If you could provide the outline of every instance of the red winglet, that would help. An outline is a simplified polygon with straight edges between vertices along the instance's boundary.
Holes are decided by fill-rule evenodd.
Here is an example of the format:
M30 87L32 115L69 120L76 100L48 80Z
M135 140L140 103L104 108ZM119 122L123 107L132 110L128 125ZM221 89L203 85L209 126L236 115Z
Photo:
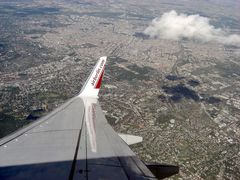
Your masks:
M98 80L98 81L95 87L96 89L100 89L102 80L104 73L104 68L99 79Z
M100 58L96 64L87 80L84 85L81 91L80 92L79 96L82 97L87 97L98 98L98 94L100 89L103 77L104 76L105 66L107 58L106 56L102 56L104 57L100 57Z

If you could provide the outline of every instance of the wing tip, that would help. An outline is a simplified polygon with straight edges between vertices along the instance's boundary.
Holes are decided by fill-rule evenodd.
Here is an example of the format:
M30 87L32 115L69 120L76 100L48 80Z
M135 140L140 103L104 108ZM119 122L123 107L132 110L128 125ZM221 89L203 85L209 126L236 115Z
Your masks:
M79 96L84 97L82 96L93 97L98 97L98 93L101 85L104 72L105 68L106 60L107 60L107 56L103 56L101 57L100 57L98 62L97 62L95 67L93 68L92 72L87 80L80 93Z
M99 58L101 59L99 60L105 60L106 61L107 60L107 56L103 56Z

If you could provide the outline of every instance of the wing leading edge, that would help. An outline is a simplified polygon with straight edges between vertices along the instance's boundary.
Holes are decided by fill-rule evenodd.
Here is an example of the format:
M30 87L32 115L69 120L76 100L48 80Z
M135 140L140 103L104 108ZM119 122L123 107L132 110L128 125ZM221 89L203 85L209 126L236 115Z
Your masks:
M103 76L107 57L101 57L97 63L89 77L78 96L73 98L46 116L41 118L28 126L0 140L0 179L64 179L153 179L157 179L145 165L133 152L111 127L107 122L97 99Z

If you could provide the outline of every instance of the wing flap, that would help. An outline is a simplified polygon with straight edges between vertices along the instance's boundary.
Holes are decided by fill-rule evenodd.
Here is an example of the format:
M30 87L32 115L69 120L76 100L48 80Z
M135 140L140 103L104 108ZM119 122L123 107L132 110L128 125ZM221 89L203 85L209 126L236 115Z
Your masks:
M124 143L125 141L127 145L131 145L135 144L140 143L143 141L143 138L139 136L130 135L126 134L119 133L118 135L124 140Z

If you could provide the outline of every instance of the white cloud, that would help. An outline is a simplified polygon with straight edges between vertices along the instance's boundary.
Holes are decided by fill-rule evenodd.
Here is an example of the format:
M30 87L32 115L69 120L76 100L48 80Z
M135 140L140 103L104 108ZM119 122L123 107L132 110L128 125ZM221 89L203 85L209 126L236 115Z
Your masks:
M179 40L183 38L198 40L204 42L213 41L225 44L231 45L235 45L240 46L240 35L234 34L228 34L227 31L220 28L216 28L209 23L210 19L199 15L198 14L194 15L179 14L174 10L165 13L160 17L154 19L149 26L143 32L151 37L158 38L175 40Z

